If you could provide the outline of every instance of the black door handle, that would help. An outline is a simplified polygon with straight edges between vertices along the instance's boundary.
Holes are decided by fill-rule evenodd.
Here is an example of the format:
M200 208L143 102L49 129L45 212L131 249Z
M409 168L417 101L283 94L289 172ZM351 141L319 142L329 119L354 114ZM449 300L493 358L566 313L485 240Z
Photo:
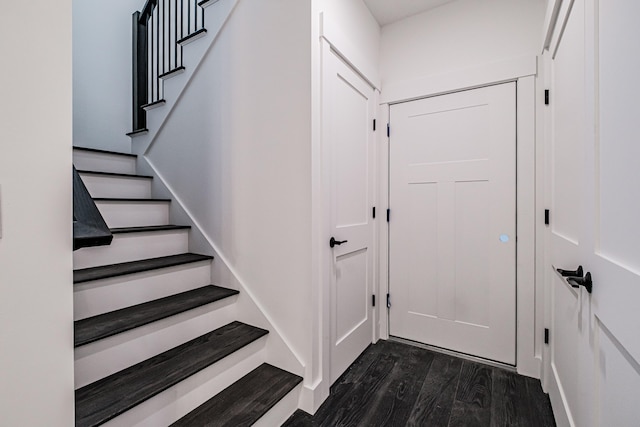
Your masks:
M567 281L571 286L575 288L579 288L579 286L584 286L588 293L592 294L593 284L590 271L589 273L588 271L584 277L567 277Z
M348 242L347 240L339 241L337 240L333 237L331 237L329 243L330 244L330 248L334 248L335 245L340 245Z
M581 277L584 275L583 271L583 267L580 265L577 270L566 270L558 268L557 271L559 273L564 277Z

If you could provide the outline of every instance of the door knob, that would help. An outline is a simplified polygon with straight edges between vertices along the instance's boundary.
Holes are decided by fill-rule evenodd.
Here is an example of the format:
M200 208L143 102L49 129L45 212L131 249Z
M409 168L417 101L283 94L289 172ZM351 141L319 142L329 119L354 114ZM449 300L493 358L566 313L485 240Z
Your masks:
M330 240L329 245L330 243L330 248L334 248L335 245L340 245L348 242L347 240L339 241L337 240L333 237L331 237Z
M558 268L557 271L559 273L564 277L583 277L584 273L583 272L583 267L580 265L577 270L566 270Z
M593 284L592 282L591 273L588 271L584 277L567 277L567 281L571 286L575 288L579 288L579 286L584 286L588 293L592 293Z

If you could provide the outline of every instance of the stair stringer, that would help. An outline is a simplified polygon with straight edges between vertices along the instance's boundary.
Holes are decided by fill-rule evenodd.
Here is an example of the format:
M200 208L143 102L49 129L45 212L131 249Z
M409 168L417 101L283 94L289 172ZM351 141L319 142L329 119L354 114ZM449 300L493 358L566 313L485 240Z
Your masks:
M139 155L146 151L160 132L177 104L192 78L197 72L202 61L213 46L217 38L232 14L239 0L217 0L208 2L204 7L204 14L207 34L185 45L182 50L184 71L164 80L164 105L147 111L147 131L132 135L132 152Z

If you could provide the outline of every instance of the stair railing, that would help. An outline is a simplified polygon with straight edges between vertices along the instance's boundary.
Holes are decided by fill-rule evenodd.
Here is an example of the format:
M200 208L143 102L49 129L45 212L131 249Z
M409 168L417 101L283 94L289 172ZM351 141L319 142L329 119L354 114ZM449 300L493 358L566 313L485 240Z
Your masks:
M110 245L113 237L110 230L74 166L73 168L73 250L88 247Z
M133 12L132 62L133 76L133 130L132 134L146 130L146 110L150 109L163 103L164 91L163 80L184 70L183 61L182 46L206 31L204 27L204 11L200 5L207 1L189 0L147 0L142 12Z

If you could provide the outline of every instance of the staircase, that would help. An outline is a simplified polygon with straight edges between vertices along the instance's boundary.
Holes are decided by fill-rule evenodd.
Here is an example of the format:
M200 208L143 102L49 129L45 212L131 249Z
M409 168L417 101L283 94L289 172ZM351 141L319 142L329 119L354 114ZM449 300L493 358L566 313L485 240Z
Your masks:
M152 177L136 175L136 155L81 148L74 148L74 164L113 235L112 245L83 248L74 252L74 319L76 426L216 426L281 425L297 407L301 378L269 364L265 346L269 331L237 321L238 291L211 284L211 272L213 257L189 252L189 226L171 225L168 199L153 199L151 192Z

